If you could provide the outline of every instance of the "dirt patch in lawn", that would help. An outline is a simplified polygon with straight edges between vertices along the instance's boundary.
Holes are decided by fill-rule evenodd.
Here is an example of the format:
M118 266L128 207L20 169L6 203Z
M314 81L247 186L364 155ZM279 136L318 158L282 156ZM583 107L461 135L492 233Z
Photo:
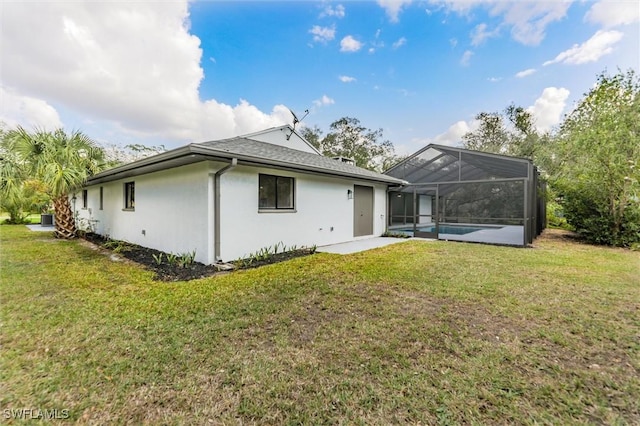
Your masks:
M617 346L606 340L594 342L592 337L572 333L570 329L561 328L549 328L544 320L537 321L532 317L522 318L505 316L482 305L449 298L434 297L423 293L389 285L355 283L340 289L344 291L338 305L334 296L312 292L300 303L295 315L287 318L288 340L296 346L306 347L317 339L340 341L344 345L359 345L368 338L366 334L383 329L388 333L395 336L399 345L397 350L409 353L434 352L442 351L450 355L455 351L459 351L461 356L474 356L485 350L505 350L513 356L512 362L526 375L535 362L528 358L543 360L551 367L556 367L572 371L595 371L604 378L618 375L636 374L628 349L623 345ZM275 325L268 323L264 328L271 331Z
M206 265L202 263L193 261L181 264L176 256L157 250L122 241L107 239L100 235L88 233L83 236L84 240L110 255L113 260L127 259L141 265L155 273L154 279L162 281L185 281L228 273L234 270L254 268L280 262L311 254L316 250L308 248L303 248L281 253L272 254L267 258L227 264Z

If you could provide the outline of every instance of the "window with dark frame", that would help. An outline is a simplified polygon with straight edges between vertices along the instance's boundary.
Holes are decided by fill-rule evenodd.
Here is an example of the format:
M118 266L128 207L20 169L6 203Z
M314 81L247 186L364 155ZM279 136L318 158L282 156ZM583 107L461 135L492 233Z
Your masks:
M259 210L292 210L295 208L294 197L294 188L295 182L294 178L263 174L259 174Z
M88 190L84 189L83 191L82 189L82 208L85 209L88 207Z
M102 210L103 210L103 189L102 185L99 189L99 209Z
M135 182L127 182L124 184L125 210L135 210Z

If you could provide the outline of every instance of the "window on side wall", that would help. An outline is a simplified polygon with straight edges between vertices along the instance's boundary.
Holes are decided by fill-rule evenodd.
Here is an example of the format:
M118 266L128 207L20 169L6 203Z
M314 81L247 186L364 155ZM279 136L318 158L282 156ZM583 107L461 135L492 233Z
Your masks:
M84 189L83 191L82 189L82 208L85 209L88 207L88 190Z
M124 210L135 210L135 182L125 182L124 185Z
M272 210L293 211L295 207L294 192L295 194L295 179L290 177L286 177L263 174L259 174L259 210L266 211Z
M102 210L103 210L104 203L103 202L103 189L102 185L99 189L99 209Z

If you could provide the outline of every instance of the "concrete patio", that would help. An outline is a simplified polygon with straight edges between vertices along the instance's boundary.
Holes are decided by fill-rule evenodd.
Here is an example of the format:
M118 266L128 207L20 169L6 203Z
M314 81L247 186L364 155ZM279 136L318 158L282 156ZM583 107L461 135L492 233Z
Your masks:
M408 239L385 237L374 237L372 238L362 239L348 242L318 247L317 252L339 254L343 254L341 255L356 253L393 244L395 244L408 241Z
M32 224L28 225L24 225L32 231L41 232L51 232L55 231L55 226L51 225L47 225L43 226L39 224Z

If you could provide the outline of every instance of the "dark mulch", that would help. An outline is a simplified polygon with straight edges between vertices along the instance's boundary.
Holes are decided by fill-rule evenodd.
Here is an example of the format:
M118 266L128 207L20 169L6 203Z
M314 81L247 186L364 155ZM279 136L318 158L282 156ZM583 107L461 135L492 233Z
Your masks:
M107 250L141 265L155 273L154 279L162 281L186 281L221 274L230 272L213 265L206 265L197 261L183 267L176 264L167 263L167 253L126 242L107 239L100 235L92 233L87 233L82 237L87 241L103 249ZM272 254L268 259L245 261L240 264L234 264L236 269L248 269L280 262L314 253L313 249L304 248L284 253ZM161 256L164 260L159 265L154 258Z

